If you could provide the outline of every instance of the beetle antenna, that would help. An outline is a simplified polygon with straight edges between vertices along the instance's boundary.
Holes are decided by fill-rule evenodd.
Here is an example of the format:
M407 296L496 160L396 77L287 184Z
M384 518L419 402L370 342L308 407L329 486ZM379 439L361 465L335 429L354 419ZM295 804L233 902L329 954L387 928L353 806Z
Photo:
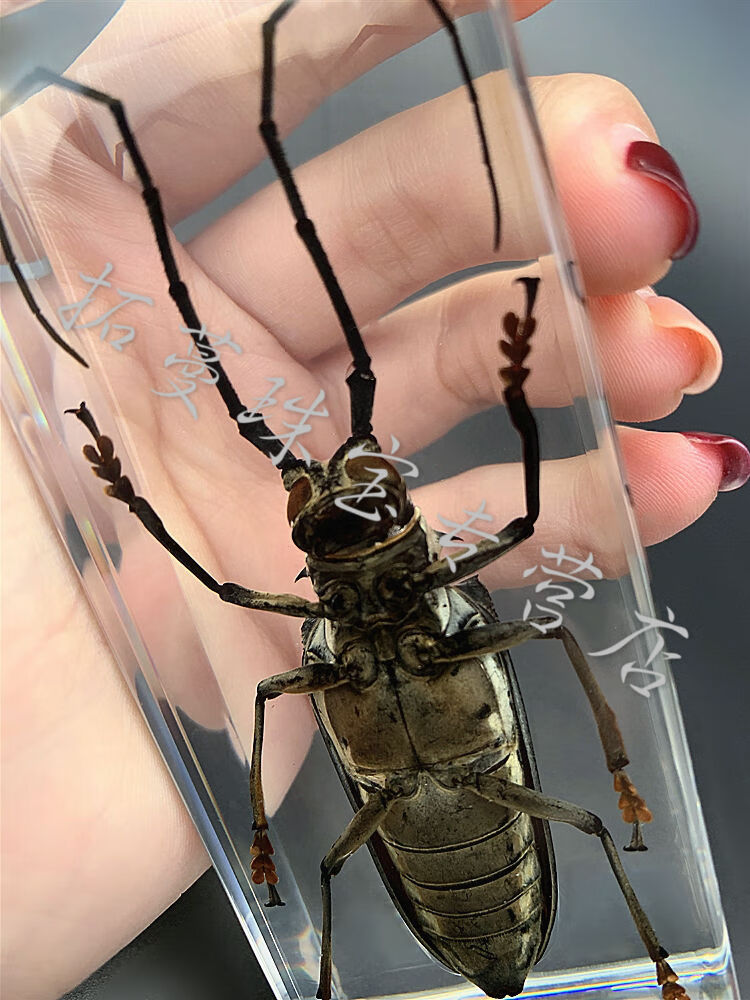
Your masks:
M85 359L69 344L62 337L43 314L39 307L19 264L11 243L1 215L0 218L0 245L8 263L11 272L27 305L37 321L53 341L80 364L85 368L90 367Z
M169 292L201 357L206 358L207 345L205 331L194 307L187 287L182 280L171 245L169 233L159 192L154 183L127 119L124 107L121 101L107 94L40 67L24 78L8 100L10 106L21 98L24 92L41 83L65 89L106 106L112 113L141 185L141 195L146 206L164 271L169 283ZM262 419L243 422L240 417L249 412L241 401L215 353L211 350L210 368L216 375L216 386L232 419L237 423L239 433L267 457L272 459L276 456L278 440ZM55 332L27 296L28 286L22 276L19 285L33 313L49 335L81 363L86 364ZM286 448L285 452L278 464L281 473L303 463ZM15 278L19 280L11 262L12 253L8 258ZM2 247L7 257L6 240Z
M284 190L296 222L296 229L308 252L325 287L352 355L354 369L346 380L350 392L351 426L352 436L358 438L370 436L372 429L371 421L376 381L371 368L371 359L365 347L361 333L314 225L307 213L278 134L278 127L273 117L275 36L277 25L295 4L297 0L284 0L263 24L263 61L260 133Z
M369 437L372 432L372 415L376 381L361 333L312 220L308 216L278 133L278 127L274 118L275 40L277 26L298 0L283 0L263 24L263 59L260 133L283 188L296 222L296 229L308 252L325 287L352 356L354 369L346 379L350 394L351 432L353 438ZM438 0L428 0L451 38L462 76L469 93L476 119L483 159L487 169L492 194L494 217L494 249L498 249L500 241L500 203L485 130L476 91L455 26Z
M493 247L495 251L499 250L501 238L501 212L499 195L489 150L489 146L476 90L462 46L454 23L438 0L428 0L450 37L463 80L468 92L472 105L481 147L482 157L487 172L493 204L494 226Z

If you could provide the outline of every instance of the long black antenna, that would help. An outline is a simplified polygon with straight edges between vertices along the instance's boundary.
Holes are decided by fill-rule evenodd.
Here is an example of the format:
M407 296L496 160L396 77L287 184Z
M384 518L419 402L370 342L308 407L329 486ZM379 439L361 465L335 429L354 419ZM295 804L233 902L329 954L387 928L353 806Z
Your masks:
M169 292L201 357L206 357L207 344L201 339L203 327L192 303L187 287L181 278L171 246L160 194L153 181L128 122L123 103L107 94L42 68L37 68L24 78L8 100L9 104L15 103L27 91L40 82L60 87L107 106L111 111L132 161L142 189L141 194L148 212L165 274L169 283ZM273 459L278 452L278 440L262 419L255 419L251 422L240 422L237 417L248 411L239 398L221 363L212 351L210 366L217 376L216 385L230 415L237 423L239 434L267 457ZM85 361L57 335L49 323L41 314L13 254L6 249L7 237L5 233L3 249L23 295L35 315L47 333L70 354L85 365ZM301 463L288 449L278 464L281 473Z
M260 132L283 187L296 222L296 229L308 252L324 284L352 355L354 369L346 380L350 390L351 432L354 438L368 437L372 431L371 421L376 381L371 368L371 359L364 345L363 338L313 223L306 210L278 135L278 128L273 116L274 80L274 51L275 35L278 24L298 0L284 0L263 24L263 64Z
M44 316L23 274L10 242L2 217L0 215L0 246L7 261L12 274L32 314L55 343L85 368L89 367L84 358L70 345L61 336Z
M494 219L494 250L498 252L501 239L501 217L500 200L493 167L490 156L488 142L476 90L460 40L455 25L443 7L439 0L428 0L450 37L463 79L469 93L473 109L482 152L482 156L487 172L492 196Z
M352 437L368 437L372 431L371 421L376 380L371 367L371 361L353 314L312 221L308 215L278 134L278 128L274 116L275 56L275 39L277 26L298 0L282 0L263 24L263 58L260 132L285 193L296 222L296 228L322 280L343 332L353 359L354 369L346 379L350 392ZM500 241L500 202L478 98L465 56L455 26L438 0L427 0L450 35L462 76L471 100L478 130L483 160L487 169L492 195L494 218L494 249L498 250Z

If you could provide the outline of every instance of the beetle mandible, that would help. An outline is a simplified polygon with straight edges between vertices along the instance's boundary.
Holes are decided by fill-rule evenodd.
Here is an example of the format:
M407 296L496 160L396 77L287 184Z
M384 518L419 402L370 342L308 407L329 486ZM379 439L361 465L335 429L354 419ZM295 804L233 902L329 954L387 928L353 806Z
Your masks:
M563 626L538 631L533 621L499 623L477 572L531 536L539 513L539 450L536 424L524 393L539 278L522 276L525 309L505 314L500 348L508 362L499 372L508 414L522 441L526 510L457 565L440 556L438 536L425 522L394 465L383 456L371 423L376 384L369 356L345 296L300 196L274 122L274 34L297 0L284 0L263 24L261 134L288 199L299 234L325 286L352 355L353 370L348 377L352 434L327 462L306 463L287 452L278 464L289 496L287 511L294 543L306 554L306 570L319 600L263 592L216 580L171 537L150 504L136 493L85 403L74 411L96 441L83 450L111 496L123 502L178 561L224 601L248 608L303 618L304 658L301 666L258 684L251 769L253 882L268 885L268 906L282 905L264 803L261 770L265 704L284 693L309 694L321 730L357 812L321 864L323 916L318 998L332 998L331 881L349 856L368 841L393 900L415 936L432 955L494 997L516 996L547 945L556 909L556 878L548 821L565 822L598 837L655 969L664 1000L687 997L630 885L610 835L599 818L585 809L541 794L525 716L507 650L530 639L560 639L589 700L625 820L634 826L629 850L644 850L639 827L651 815L625 771L628 759L617 723L573 635ZM113 114L138 175L172 296L200 352L200 322L174 260L160 199L119 100L42 70L33 76L105 104ZM492 197L495 247L500 241L500 203L478 100L453 23L438 0L426 0L449 33L471 101ZM217 387L241 435L271 459L274 436L263 420L242 421L245 409L218 359L212 361ZM27 302L46 332L78 361L85 363L40 313L0 223L1 246ZM341 502L372 481L375 473L383 501L368 518Z

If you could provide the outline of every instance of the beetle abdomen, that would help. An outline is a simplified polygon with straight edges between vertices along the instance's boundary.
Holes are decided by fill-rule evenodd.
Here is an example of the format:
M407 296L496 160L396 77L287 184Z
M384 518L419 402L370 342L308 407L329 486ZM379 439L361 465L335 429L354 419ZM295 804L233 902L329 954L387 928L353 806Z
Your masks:
M492 773L516 784L539 789L524 709L508 654L481 656L436 674L428 668L422 676L411 662L383 661L376 681L361 689L345 685L311 696L320 729L355 810L359 809L374 791L403 776L403 797L391 800L388 812L368 845L391 896L413 934L434 957L481 988L491 998L518 996L529 972L544 952L555 912L556 892L554 858L546 824L481 797L472 787L472 773ZM447 588L441 623L445 636L496 621L488 593L475 580L469 589ZM334 628L316 621L306 633L306 655L328 662L336 662Z
M490 997L514 996L520 991L542 945L542 907L541 874L530 817L485 800L469 788L447 789L423 772L417 794L393 805L379 833L397 870L418 922L423 941L441 961L479 986ZM497 773L512 780L520 765L514 754ZM427 823L432 831L426 843L424 834Z

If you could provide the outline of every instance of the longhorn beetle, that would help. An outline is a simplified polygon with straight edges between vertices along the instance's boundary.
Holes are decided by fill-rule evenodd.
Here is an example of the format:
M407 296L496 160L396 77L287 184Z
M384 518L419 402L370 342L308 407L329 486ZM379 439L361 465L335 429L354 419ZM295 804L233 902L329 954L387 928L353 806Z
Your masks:
M573 635L550 619L501 623L476 573L532 535L539 512L540 459L536 423L524 394L539 278L522 276L525 309L505 314L500 348L508 363L498 371L508 414L522 442L526 511L458 564L440 556L438 538L412 502L400 473L382 454L371 423L376 381L364 342L340 285L301 198L274 121L276 28L297 0L284 0L263 24L261 134L290 205L299 234L323 282L352 354L353 369L348 378L352 433L327 462L304 462L289 452L279 461L293 541L306 555L306 568L318 601L218 582L170 535L147 500L135 494L107 436L101 434L85 402L73 411L95 440L83 450L110 496L123 502L170 554L224 601L247 608L304 618L302 666L258 683L250 777L253 816L252 881L268 887L268 907L282 905L264 805L261 767L265 703L285 693L309 694L325 742L357 812L321 864L323 919L318 999L331 1000L331 879L357 849L367 842L395 904L414 935L431 954L493 997L516 996L547 945L556 910L556 877L548 821L566 822L600 841L662 987L663 1000L687 998L627 878L612 839L600 818L579 806L541 794L528 727L507 649L531 639L559 639L591 705L624 818L634 828L628 850L645 850L639 827L652 816L623 768L629 763L617 722ZM139 179L171 294L201 353L201 325L173 256L161 201L118 99L40 69L31 76L105 104L112 112ZM450 36L473 110L493 202L495 247L500 241L500 202L477 96L455 28L439 0L427 0ZM217 387L241 435L268 457L274 458L273 436L263 420L238 420L246 410L218 359L211 359ZM40 312L0 222L1 245L26 302L46 332L76 360L86 364ZM372 482L375 474L383 502L365 518L338 501Z

